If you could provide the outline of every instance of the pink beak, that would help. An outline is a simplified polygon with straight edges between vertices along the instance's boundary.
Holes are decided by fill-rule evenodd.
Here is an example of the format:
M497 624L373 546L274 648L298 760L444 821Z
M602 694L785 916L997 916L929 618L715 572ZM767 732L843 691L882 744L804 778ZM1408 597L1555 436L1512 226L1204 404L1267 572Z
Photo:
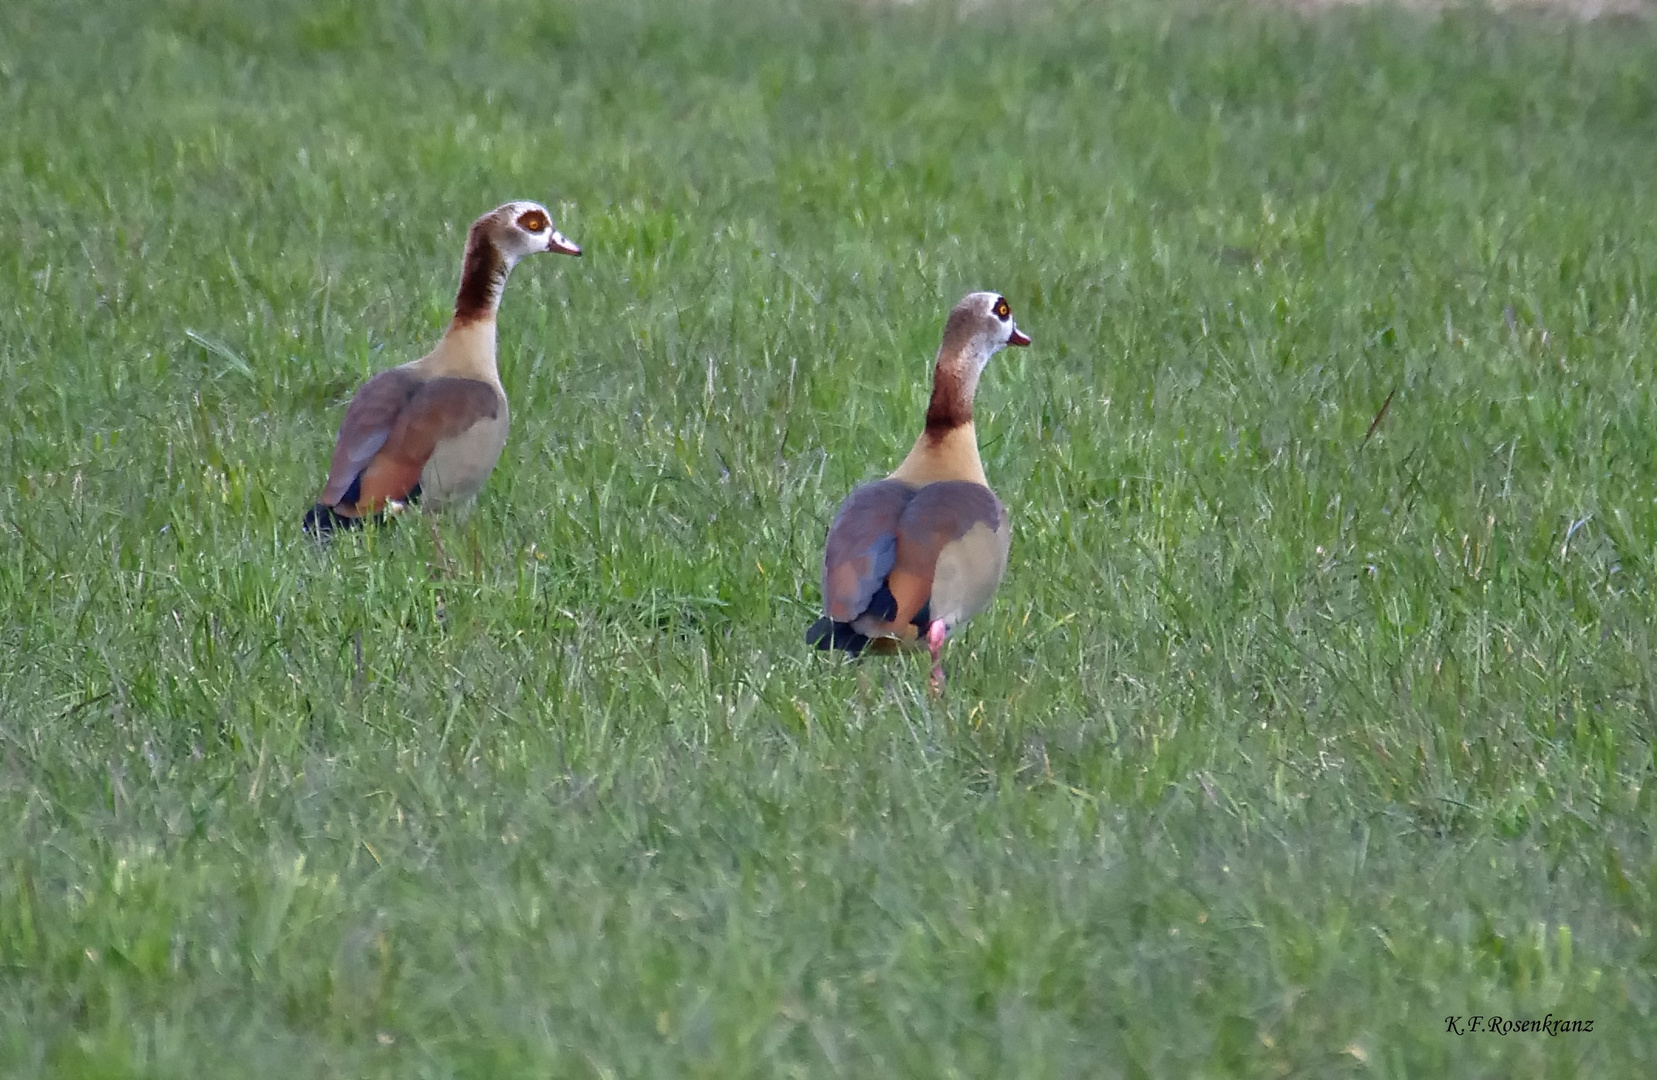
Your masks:
M1031 345L1032 339L1017 328L1015 323L1008 341L1008 345L1021 347Z
M582 253L581 248L569 240L559 231L553 230L548 241L547 251L579 257Z

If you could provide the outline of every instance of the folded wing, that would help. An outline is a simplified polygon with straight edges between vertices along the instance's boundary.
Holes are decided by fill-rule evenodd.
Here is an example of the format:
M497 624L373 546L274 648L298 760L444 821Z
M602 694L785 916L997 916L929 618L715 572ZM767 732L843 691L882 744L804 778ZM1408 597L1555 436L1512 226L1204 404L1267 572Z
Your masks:
M914 640L933 618L943 618L951 626L981 609L1004 573L1007 550L1006 513L992 492L982 485L965 481L940 482L917 488L888 479L859 488L844 502L829 532L823 571L823 590L827 614L807 631L807 641L823 649L840 648L856 656L874 637Z
M944 481L923 486L905 508L898 523L896 560L886 583L897 604L889 626L858 626L864 634L894 633L907 637L939 617L951 627L980 610L1005 571L1007 548L1006 514L998 499L986 486L968 481Z
M896 610L884 581L896 562L898 521L916 489L897 481L882 480L855 489L842 504L830 528L826 544L822 576L822 587L827 615L807 630L807 642L823 649L842 648L856 656L869 640L851 626L872 609L888 619Z
M422 471L439 443L464 432L480 421L498 416L501 397L493 386L480 380L452 377L423 379L403 369L391 369L370 379L353 398L341 427L328 478L318 502L344 516L359 517L378 512L389 501L404 501L417 493Z

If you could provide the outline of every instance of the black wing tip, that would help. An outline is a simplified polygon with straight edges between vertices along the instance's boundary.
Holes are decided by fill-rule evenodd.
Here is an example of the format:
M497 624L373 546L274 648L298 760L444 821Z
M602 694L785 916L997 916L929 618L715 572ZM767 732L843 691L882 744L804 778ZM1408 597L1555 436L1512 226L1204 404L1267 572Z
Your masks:
M857 657L869 643L869 638L853 629L849 623L836 622L824 615L806 630L806 642L820 650L842 650L852 657Z
M326 539L337 529L346 529L359 528L364 524L362 519L342 515L326 504L317 503L305 514L302 525L303 531L320 539Z
M871 597L864 613L872 616L883 621L892 621L897 617L898 604L887 583L883 582L879 588Z
M324 538L337 527L350 528L360 528L366 521L361 517L348 517L338 514L331 506L318 502L308 511L304 520L304 530ZM359 473L336 505L355 505L360 499L362 477ZM419 503L422 493L421 484L417 482L402 501L411 504ZM371 519L378 523L384 520L384 514L377 514Z

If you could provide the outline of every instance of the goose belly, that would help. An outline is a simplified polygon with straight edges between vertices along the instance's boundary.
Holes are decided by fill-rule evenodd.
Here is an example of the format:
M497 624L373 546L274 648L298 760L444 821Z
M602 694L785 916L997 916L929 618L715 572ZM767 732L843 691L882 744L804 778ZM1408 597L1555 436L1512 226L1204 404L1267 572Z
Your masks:
M947 627L952 629L987 607L1005 573L1010 546L1010 530L1004 515L998 529L980 522L959 538L945 545L938 555L929 605L931 618L943 620Z
M436 509L469 499L477 494L493 470L505 445L509 428L509 418L503 401L497 417L482 419L463 432L442 441L434 449L421 473L422 502L428 507Z

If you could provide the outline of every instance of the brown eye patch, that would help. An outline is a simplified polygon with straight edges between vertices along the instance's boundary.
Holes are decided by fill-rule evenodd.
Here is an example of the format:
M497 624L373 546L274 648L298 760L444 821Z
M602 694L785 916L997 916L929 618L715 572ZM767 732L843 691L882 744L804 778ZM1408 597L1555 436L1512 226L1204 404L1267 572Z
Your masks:
M544 231L549 225L547 216L539 210L531 210L526 212L518 218L517 223L520 227L532 233L538 233Z
M1007 320L1010 316L1010 307L1005 298L999 298L993 309L995 315L1003 321Z

